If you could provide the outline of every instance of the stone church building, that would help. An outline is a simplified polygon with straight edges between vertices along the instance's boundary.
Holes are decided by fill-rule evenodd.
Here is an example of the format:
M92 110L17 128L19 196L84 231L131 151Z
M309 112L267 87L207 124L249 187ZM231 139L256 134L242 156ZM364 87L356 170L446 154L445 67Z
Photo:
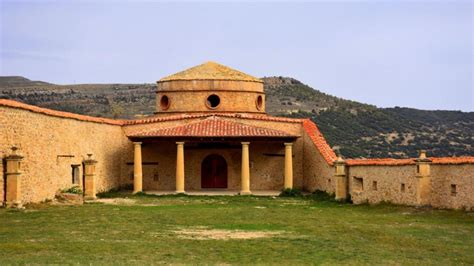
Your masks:
M87 198L94 198L98 192L133 186L133 192L167 193L218 192L229 194L261 194L295 188L310 192L320 190L335 194L336 199L351 198L354 203L390 201L394 203L413 205L431 205L435 207L474 209L474 157L428 157L422 151L419 158L403 159L345 159L338 157L326 141L315 123L308 119L294 119L270 116L265 113L265 94L262 80L213 62L209 62L161 79L157 82L156 111L153 116L136 120L113 120L51 110L0 98L0 155L3 159L0 169L0 202L8 206L17 206L30 202L40 202L54 197L57 191L79 185Z

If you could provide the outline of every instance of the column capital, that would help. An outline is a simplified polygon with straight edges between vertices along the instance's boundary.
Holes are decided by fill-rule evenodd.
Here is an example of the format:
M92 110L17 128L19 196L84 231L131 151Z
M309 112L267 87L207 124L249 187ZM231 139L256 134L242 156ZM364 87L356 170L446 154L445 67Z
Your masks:
M11 147L11 149L12 151L10 155L5 158L7 161L10 160L14 161L15 160L19 160L23 159L23 156L22 156L16 152L19 150L16 146L15 146Z
M241 142L242 145L249 145L251 143L249 142Z
M97 163L97 161L92 158L93 154L92 153L88 153L87 156L87 158L83 160L83 162L84 164L89 165Z
M176 142L177 145L184 145L185 142Z
M288 143L284 143L285 146L293 146L294 143L292 142Z
M134 145L141 145L143 143L141 142L133 142Z

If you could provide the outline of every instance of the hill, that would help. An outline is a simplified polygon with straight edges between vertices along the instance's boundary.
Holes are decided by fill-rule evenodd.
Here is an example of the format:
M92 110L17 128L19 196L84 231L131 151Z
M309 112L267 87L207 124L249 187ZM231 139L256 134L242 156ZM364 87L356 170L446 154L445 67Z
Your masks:
M338 146L344 156L355 158L395 157L399 158L416 156L419 149L427 149L432 156L447 156L474 155L474 113L455 111L429 111L406 108L381 108L335 97L314 89L292 78L280 77L264 77L267 102L266 106L268 114L290 117L309 117L317 123L331 146ZM48 108L96 116L119 118L134 118L152 115L155 108L155 84L102 84L56 85L38 81L31 81L22 77L0 77L0 98L7 98Z
M275 115L279 115L291 117L309 117L317 123L331 146L339 146L343 155L350 157L365 157L369 158L386 157L400 158L417 156L418 149L427 149L432 156L457 156L474 154L474 112L446 111L428 111L409 108L378 108L374 106L338 98L318 91L294 79L280 77L264 78L268 101L271 105L271 112Z
M18 76L0 76L0 87L11 87L32 86L52 85L52 84L40 81L32 81L24 77Z

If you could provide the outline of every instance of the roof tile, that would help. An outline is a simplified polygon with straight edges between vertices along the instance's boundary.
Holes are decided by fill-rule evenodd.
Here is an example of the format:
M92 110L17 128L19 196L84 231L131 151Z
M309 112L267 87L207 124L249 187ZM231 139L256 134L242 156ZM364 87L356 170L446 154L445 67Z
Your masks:
M89 116L83 115L67 112L53 110L51 109L43 108L23 103L16 101L5 99L0 99L0 106L6 106L26 110L37 113L45 114L47 115L65 118L69 118L77 120L91 122L107 124L114 125L124 125L124 120L118 120L103 118Z
M152 130L148 129L142 131L129 134L128 137L144 138L151 137L299 137L286 132L267 128L253 126L226 120L216 116L212 116L205 119L187 124L173 127Z
M209 117L215 116L218 117L225 117L234 118L255 120L268 121L282 122L297 123L301 123L306 119L300 119L280 117L276 117L265 115L259 115L236 113L199 113L197 114L183 114L164 116L159 116L147 118L136 120L131 120L125 121L126 125L134 125L152 123L169 121L189 119Z
M411 165L416 164L417 158L400 159L386 158L372 158L370 159L347 159L346 162L348 166L353 166L384 165L388 166L407 165ZM468 156L462 157L430 157L427 159L431 160L432 164L474 164L474 157Z
M329 145L320 131L316 124L309 119L304 119L303 121L303 125L304 129L309 136L312 141L328 164L332 166L337 158L336 154L333 150Z

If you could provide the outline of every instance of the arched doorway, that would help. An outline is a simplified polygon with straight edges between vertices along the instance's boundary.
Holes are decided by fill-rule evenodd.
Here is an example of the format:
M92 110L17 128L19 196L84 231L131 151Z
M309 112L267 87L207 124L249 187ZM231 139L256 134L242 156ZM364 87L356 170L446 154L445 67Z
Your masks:
M226 161L222 156L214 154L210 154L202 161L201 168L201 188L227 188L227 165Z

